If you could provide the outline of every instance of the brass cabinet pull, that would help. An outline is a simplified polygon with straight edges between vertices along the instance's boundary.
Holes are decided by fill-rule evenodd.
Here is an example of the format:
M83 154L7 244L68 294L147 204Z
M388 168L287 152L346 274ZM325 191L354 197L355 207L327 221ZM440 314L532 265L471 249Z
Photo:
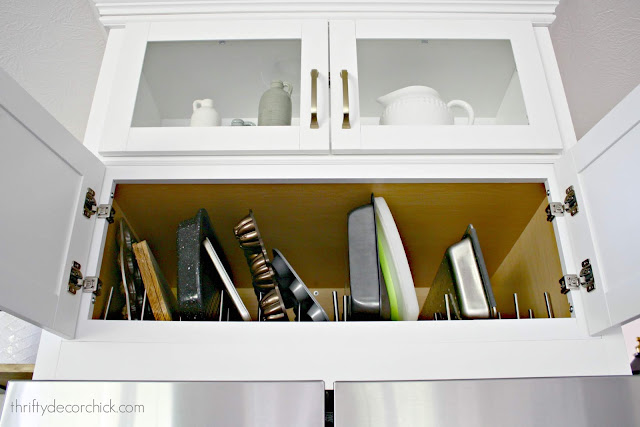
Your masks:
M349 118L349 104L348 81L348 74L347 70L342 70L340 74L342 79L343 87L343 118L342 129L351 129Z
M312 69L311 72L311 121L310 128L314 129L318 129L319 127L317 115L317 80L319 74L317 69Z

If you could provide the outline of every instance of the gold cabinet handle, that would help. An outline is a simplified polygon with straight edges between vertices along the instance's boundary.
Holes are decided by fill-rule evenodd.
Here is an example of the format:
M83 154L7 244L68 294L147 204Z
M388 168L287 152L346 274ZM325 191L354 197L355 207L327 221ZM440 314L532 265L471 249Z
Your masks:
M340 74L342 79L343 87L343 118L342 129L351 129L349 118L349 104L348 81L348 74L347 70L342 70Z
M314 129L318 129L319 127L317 115L317 82L319 73L317 69L312 69L311 72L311 121L310 128Z

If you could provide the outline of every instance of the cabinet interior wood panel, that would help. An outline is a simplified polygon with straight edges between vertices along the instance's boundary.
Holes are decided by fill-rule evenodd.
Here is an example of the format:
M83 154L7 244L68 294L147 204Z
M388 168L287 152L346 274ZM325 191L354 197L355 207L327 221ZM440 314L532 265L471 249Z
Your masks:
M498 310L506 317L515 317L515 306L513 300L513 292L518 294L520 317L528 317L527 309L533 309L535 317L547 317L546 305L544 298L544 292L548 292L550 297L555 317L571 317L568 299L561 294L558 281L562 276L562 268L556 251L550 249L555 245L555 237L552 224L546 220L545 208L548 204L545 199L540 205L537 211L516 242L512 249L490 279L496 298Z
M310 289L319 290L321 303L328 313L332 311L330 290L341 290L341 296L349 283L348 258L347 215L351 210L369 202L371 193L385 198L397 224L409 261L416 288L426 290L419 293L419 303L424 300L447 247L458 241L470 222L477 229L489 273L494 275L536 214L546 223L546 216L538 210L546 198L544 185L537 183L324 183L320 184L119 184L115 196L117 216L114 225L110 225L105 248L102 270L113 269L112 241L118 216L124 213L140 240L147 240L166 278L174 289L177 284L176 230L180 222L194 215L200 207L207 209L218 238L230 263L234 282L238 288L250 290L251 278L242 252L232 232L232 227L252 209L270 255L273 248L280 249ZM556 243L552 238L536 241L537 250L547 253L559 263ZM254 317L254 298L248 293L240 292ZM513 262L525 261L523 256L515 256ZM559 277L554 275L550 286L555 286ZM97 301L94 316L98 315L101 306ZM102 281L112 280L105 275Z

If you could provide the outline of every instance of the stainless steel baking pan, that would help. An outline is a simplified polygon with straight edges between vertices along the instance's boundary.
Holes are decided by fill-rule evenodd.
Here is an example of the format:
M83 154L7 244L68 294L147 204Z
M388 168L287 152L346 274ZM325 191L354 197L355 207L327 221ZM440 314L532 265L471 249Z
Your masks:
M446 319L488 319L496 316L496 305L488 275L475 229L469 225L462 239L448 248L432 285L420 315L420 319L431 320L435 318ZM449 310L447 310L447 299L449 303Z
M348 216L349 265L350 287L350 299L348 319L356 321L388 320L390 316L389 300L386 291L386 287L382 277L379 261L374 205L371 203L352 210Z

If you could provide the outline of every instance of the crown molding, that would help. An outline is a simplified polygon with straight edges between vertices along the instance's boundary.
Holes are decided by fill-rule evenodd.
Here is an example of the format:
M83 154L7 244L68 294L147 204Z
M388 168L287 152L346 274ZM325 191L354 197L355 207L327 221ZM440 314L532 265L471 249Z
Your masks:
M303 19L313 18L330 19L376 18L449 19L453 18L472 19L507 19L527 20L538 26L547 26L553 23L555 10L560 0L421 0L379 1L353 0L348 1L330 0L281 0L277 1L257 0L168 0L164 1L152 0L93 0L99 12L101 22L107 27L119 27L129 22L142 21L200 20L221 18L232 19L272 18L275 14L280 19L294 18Z

